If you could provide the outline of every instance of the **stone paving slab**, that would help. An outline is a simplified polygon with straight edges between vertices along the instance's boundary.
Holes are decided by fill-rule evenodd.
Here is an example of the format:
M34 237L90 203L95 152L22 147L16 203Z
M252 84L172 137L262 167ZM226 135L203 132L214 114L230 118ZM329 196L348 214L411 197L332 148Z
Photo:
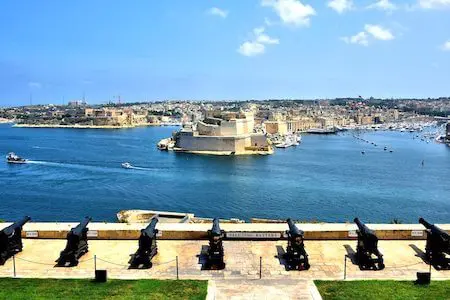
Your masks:
M315 279L332 280L344 279L344 256L356 250L356 241L305 241L306 249L309 255L311 267L308 271L286 271L283 260L276 257L285 251L286 241L224 241L226 269L215 271L201 270L201 251L206 249L208 242L191 240L187 241L158 241L158 253L153 260L154 266L148 270L128 270L129 255L135 252L137 248L137 241L127 240L97 240L89 241L89 252L82 257L79 265L72 268L59 268L54 266L60 252L65 246L65 240L24 239L24 251L16 255L16 276L21 277L62 278L92 278L94 274L94 254L97 258L96 262L97 268L108 270L108 278L131 279L153 278L164 279L177 279L177 266L176 259L178 255L178 273L180 279L190 279L217 280L230 279L248 280L259 279L260 273L260 256L262 260L261 279L280 279L311 280ZM362 271L347 258L346 278L350 280L355 279L415 279L417 271L428 271L429 267L420 256L425 246L425 241L379 241L379 247L384 256L386 268L381 271ZM0 266L0 277L13 277L13 262L10 258L4 266ZM432 269L432 279L450 279L450 271L437 271Z
M261 280L210 280L208 287L208 295L207 300L257 300L288 299L311 300L318 300L322 299L313 282L306 280L279 280L263 279Z

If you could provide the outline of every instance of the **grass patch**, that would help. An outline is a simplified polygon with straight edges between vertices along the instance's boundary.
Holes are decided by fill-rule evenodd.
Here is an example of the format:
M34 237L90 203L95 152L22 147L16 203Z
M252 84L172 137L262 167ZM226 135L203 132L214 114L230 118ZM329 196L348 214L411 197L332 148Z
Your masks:
M430 285L416 285L410 281L384 281L371 280L367 281L314 281L321 295L324 300L337 299L363 299L367 300L376 299L397 299L395 300L406 299L411 300L418 299L422 300L431 299L443 299L447 300L450 299L450 281L432 281Z
M183 280L110 280L106 283L96 283L88 279L24 279L2 278L0 281L0 299L18 300L21 299L87 299L91 300L98 299L199 299L205 299L207 292L207 281Z

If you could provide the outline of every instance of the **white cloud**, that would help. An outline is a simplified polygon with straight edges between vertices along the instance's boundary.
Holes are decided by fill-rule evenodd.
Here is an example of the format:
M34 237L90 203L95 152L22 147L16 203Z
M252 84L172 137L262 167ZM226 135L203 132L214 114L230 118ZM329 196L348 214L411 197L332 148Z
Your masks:
M267 7L271 7L277 14L283 23L291 25L300 26L309 26L310 22L310 18L317 14L313 7L307 4L303 4L300 0L262 0L260 5Z
M279 44L279 40L275 38L271 38L271 37L264 33L264 27L254 28L254 33L256 37L256 41L259 43L264 44Z
M363 31L351 37L345 37L341 38L343 41L349 44L357 44L365 46L367 46L369 45L368 36L366 32Z
M347 37L343 37L340 39L349 44L357 44L365 46L368 46L370 39L374 39L386 41L396 39L389 29L384 28L379 25L366 24L363 29L366 29L353 36Z
M265 52L265 46L262 44L255 41L247 41L240 45L240 46L238 50L239 53L245 56L253 56L257 55L262 54Z
M208 10L208 14L218 16L222 18L226 18L227 17L229 12L225 10L215 7L213 7Z
M442 49L445 51L450 51L450 40L449 40L443 44Z
M450 8L450 0L418 0L418 3L421 8L430 9L434 9L443 8L447 7Z
M42 84L38 82L29 82L28 85L30 88L36 88L40 89L42 86Z
M353 4L352 0L330 0L327 5L332 9L339 13L340 14L344 13L344 12L352 9L353 8Z
M368 6L367 8L372 9L376 9L388 11L392 11L397 9L399 7L393 3L389 1L391 0L380 0Z
M385 40L385 41L389 40L393 40L395 38L393 34L391 33L389 29L384 28L378 25L376 25L366 24L364 28L365 28L365 31L372 35L375 39L381 40Z
M252 39L241 44L237 51L244 56L255 56L261 54L265 52L266 45L270 45L279 44L279 40L271 37L264 33L266 29L263 27L258 27L253 30L253 35Z

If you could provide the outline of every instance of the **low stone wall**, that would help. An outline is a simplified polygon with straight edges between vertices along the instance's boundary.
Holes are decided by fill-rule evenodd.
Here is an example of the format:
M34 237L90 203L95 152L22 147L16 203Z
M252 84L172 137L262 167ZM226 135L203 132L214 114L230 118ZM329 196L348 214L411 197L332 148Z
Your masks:
M242 240L275 240L284 239L285 232L289 227L285 224L253 224L249 223L239 224L229 224L221 224L221 228L227 232L227 239ZM305 239L310 240L350 240L356 238L356 225L352 224L327 224L297 224L297 227L305 232ZM138 239L141 229L145 228L146 224L104 223L90 223L88 227L89 229L89 239L119 240ZM207 238L207 231L211 228L212 224L190 224L168 223L159 223L157 226L159 239L176 240L198 240ZM419 224L367 224L367 226L375 231L379 239L388 240L421 240L426 238L424 227ZM23 228L22 236L28 238L57 239L65 239L68 231L78 223L38 223L27 223ZM442 229L450 233L450 224L435 224ZM2 229L12 223L0 223L0 229Z

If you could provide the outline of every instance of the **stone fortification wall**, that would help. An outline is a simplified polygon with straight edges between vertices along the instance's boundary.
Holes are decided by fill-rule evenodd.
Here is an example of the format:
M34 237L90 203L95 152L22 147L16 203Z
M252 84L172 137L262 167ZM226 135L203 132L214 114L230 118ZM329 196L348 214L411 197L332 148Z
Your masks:
M207 124L203 122L198 122L197 125L197 130L200 135L204 135L217 136L221 135L220 125L211 124Z
M176 146L184 150L191 151L224 151L237 152L244 151L246 146L251 146L251 137L221 137L199 136L188 136L184 135L179 137Z
M222 223L221 228L232 235L237 239L271 239L276 240L284 238L284 234L288 227L286 224L252 224L250 223L238 224ZM356 239L355 230L357 229L355 224L297 224L298 228L304 231L306 240L339 240ZM88 227L90 231L89 236L90 239L119 240L136 239L140 236L140 230L146 226L146 224L106 223L90 223ZM207 231L211 228L212 224L190 224L168 223L158 223L157 228L160 232L159 239L178 240L195 240L207 238ZM393 240L422 240L426 238L424 227L419 224L367 224L368 227L374 230L380 239ZM73 227L77 225L76 223L27 223L23 228L22 236L29 238L56 239L65 239L68 231ZM450 233L450 224L435 224L444 230ZM9 225L12 223L1 223L0 230Z
M251 145L253 146L264 147L268 145L268 141L267 137L263 134L254 134L252 135L251 136Z

